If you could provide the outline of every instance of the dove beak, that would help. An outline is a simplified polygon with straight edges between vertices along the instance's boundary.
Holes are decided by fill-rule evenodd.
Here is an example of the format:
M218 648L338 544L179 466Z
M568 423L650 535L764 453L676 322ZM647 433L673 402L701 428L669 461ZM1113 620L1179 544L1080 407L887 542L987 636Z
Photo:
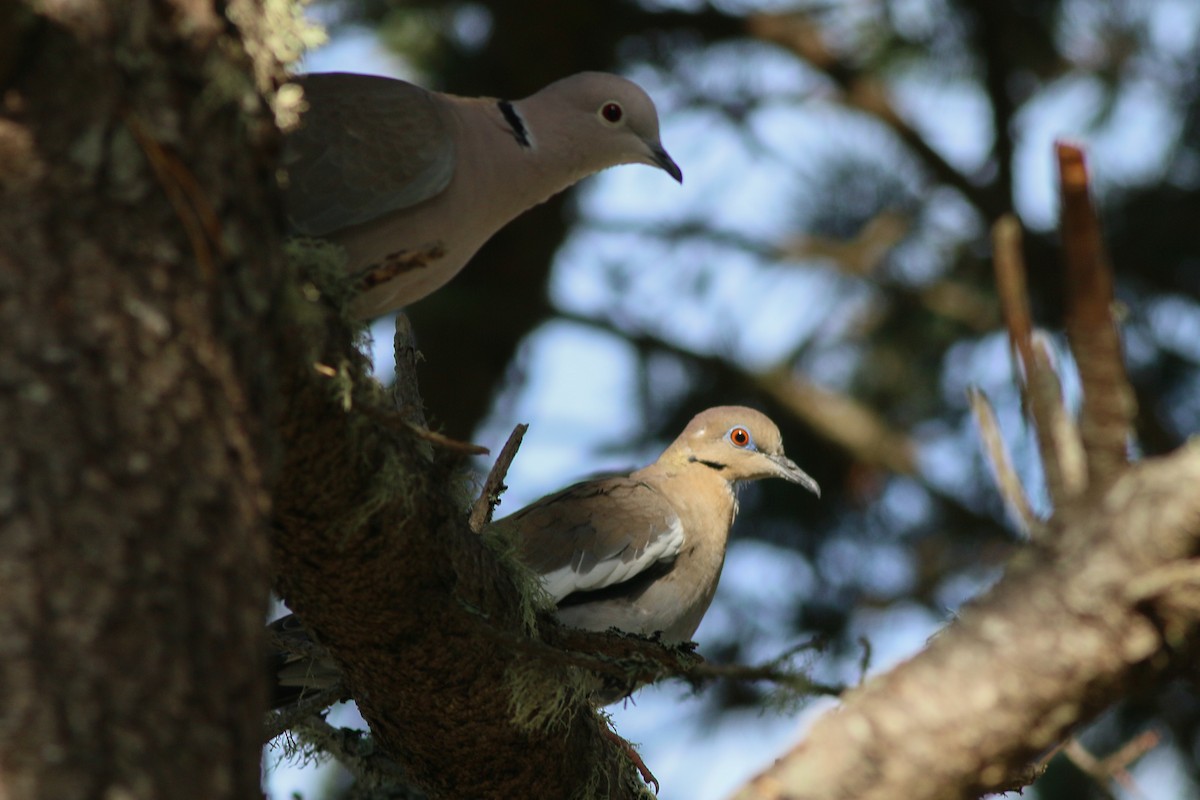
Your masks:
M820 488L816 481L801 469L792 460L781 454L779 455L768 455L769 459L776 468L776 473L779 477L802 486L820 497Z
M683 180L682 171L660 143L649 143L651 163L660 168L682 185Z

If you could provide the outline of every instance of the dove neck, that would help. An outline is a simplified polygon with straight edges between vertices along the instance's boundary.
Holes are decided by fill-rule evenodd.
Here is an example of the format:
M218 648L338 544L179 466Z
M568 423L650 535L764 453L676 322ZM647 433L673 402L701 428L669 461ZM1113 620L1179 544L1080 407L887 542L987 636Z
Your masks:
M459 172L467 159L476 162L469 173L477 177L471 193L493 225L498 228L525 211L569 187L596 170L573 153L572 143L556 133L552 124L527 99L514 102L491 100L462 102L458 107L455 121L459 144ZM485 116L487 124L478 124L478 114Z
M730 480L728 467L718 462L704 461L678 447L670 447L655 463L632 474L632 478L646 481L668 497L688 497L688 508L676 508L686 523L709 524L714 520L723 521L727 529L732 524L738 509L736 482Z

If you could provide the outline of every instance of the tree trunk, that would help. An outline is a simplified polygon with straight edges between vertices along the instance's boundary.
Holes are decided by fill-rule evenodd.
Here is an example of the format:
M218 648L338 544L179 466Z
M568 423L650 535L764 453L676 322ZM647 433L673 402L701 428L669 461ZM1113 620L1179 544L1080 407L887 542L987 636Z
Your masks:
M262 621L267 599L263 454L271 451L264 415L272 410L272 327L264 312L279 276L273 241L259 233L277 227L268 195L271 163L261 155L274 134L249 74L269 75L276 66L264 57L253 71L240 41L255 37L256 4L94 2L5 4L0 13L0 398L0 587L0 708L0 796L8 798L242 798L259 795Z

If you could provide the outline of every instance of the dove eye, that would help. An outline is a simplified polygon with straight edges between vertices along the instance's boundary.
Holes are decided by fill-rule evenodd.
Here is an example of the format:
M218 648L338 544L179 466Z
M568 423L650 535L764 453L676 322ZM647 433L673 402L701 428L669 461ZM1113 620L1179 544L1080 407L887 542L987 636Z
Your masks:
M601 107L600 112L601 117L610 124L615 124L620 122L623 117L623 109L617 102L608 102Z
M749 433L746 429L739 427L735 427L729 432L728 437L731 443L737 447L744 448L751 444L751 437Z

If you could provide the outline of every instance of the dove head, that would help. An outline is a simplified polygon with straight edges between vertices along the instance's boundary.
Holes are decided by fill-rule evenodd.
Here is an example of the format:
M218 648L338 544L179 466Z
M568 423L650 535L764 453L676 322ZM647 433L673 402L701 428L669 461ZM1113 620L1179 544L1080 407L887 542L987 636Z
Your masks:
M819 496L819 485L784 454L781 435L777 427L767 416L753 409L739 406L723 406L711 408L696 415L660 459L714 470L730 483L776 477L801 485Z
M635 83L613 74L585 71L557 81L517 104L520 111L528 120L534 139L546 147L553 147L578 159L577 168L586 174L617 165L639 163L660 168L677 181L682 183L682 172L661 144L657 111L651 98Z

